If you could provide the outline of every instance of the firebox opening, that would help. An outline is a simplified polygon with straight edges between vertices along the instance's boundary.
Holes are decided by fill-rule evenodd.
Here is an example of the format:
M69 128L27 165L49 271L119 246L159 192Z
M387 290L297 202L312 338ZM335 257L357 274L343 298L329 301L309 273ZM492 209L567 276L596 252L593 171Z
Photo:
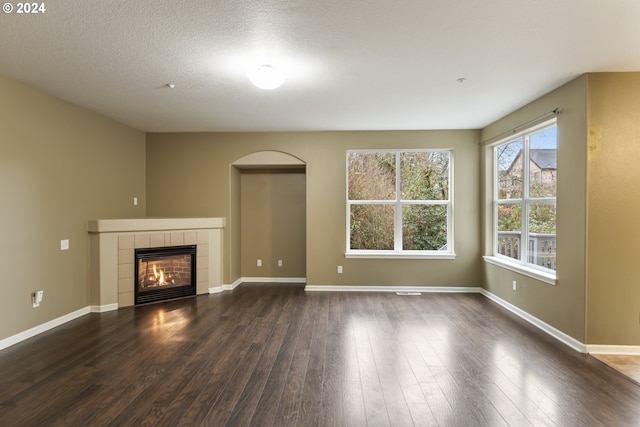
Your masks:
M135 255L135 304L141 304L194 295L196 294L196 245L135 249Z

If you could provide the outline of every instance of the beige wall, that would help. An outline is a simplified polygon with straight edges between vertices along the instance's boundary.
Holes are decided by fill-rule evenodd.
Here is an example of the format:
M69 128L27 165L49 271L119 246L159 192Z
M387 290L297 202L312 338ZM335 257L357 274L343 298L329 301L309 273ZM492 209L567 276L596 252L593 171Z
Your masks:
M0 269L2 276L0 283L0 340L87 306L89 302L88 286L89 240L87 220L98 218L143 217L145 212L145 137L143 133L42 93L14 81L0 77L0 201ZM37 308L31 308L31 292L44 289L44 302ZM61 239L70 239L70 251L59 251ZM133 196L138 196L140 205L133 207Z
M486 289L503 299L580 341L585 342L585 277L586 181L586 110L587 76L582 76L501 119L482 130L480 140L485 141L558 108L563 112L557 117L558 131L557 244L557 284L553 286L491 264L484 264ZM485 147L482 160L483 190L484 255L492 255L492 154L492 147ZM512 280L518 283L517 291L512 290Z
M291 154L306 163L306 271L307 283L313 285L360 285L477 286L481 285L479 171L478 131L458 131L319 132L261 133L151 133L147 135L147 207L149 216L209 216L230 218L225 233L225 283L232 283L240 277L240 233L237 195L232 194L240 187L240 173L229 165L248 154L264 150L280 151ZM455 165L455 248L458 257L454 260L397 260L345 259L346 238L345 165L347 150L365 148L453 148ZM171 166L178 166L180 173L166 174ZM337 265L344 266L344 274L336 274Z
M594 344L640 345L640 229L640 117L640 73L600 73L588 75L588 193L587 314L587 343Z
M273 170L269 171L257 170L246 170L241 172L241 223L240 227L241 241L241 276L245 277L296 278L306 277L306 177L304 171ZM262 260L262 267L257 266L257 259ZM282 266L278 268L277 261L282 259Z

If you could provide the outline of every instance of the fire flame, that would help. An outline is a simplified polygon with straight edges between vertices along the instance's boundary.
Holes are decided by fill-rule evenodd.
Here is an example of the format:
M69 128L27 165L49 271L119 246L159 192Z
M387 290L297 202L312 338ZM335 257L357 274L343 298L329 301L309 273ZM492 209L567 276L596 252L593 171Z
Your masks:
M159 270L159 273L158 271L155 264L153 266L153 271L156 281L159 284L157 285L161 285L165 283L164 273L163 270Z

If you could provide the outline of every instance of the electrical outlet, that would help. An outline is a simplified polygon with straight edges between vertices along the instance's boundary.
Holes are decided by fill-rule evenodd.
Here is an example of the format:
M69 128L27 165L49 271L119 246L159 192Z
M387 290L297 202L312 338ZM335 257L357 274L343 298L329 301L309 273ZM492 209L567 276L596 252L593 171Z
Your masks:
M341 266L337 266L337 272L338 274L342 274L343 272L343 267Z
M60 249L61 251L65 250L69 250L69 240L67 239L65 239L60 241Z
M32 303L34 308L38 307L43 298L43 290L41 290L34 292L32 295Z
M257 259L257 267L262 267L262 261L261 259Z
M512 285L513 291L517 291L517 282L514 280L512 283Z
M278 267L282 267L283 266L283 262L282 260L278 260L277 263Z
M138 199L139 198L135 197L134 196L133 201L134 206L137 206L138 204Z

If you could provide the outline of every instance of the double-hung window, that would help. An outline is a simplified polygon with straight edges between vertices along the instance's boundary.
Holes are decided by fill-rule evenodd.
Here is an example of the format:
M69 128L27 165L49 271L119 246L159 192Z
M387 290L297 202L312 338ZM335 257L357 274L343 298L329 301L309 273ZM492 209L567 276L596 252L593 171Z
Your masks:
M453 213L452 194L453 158L451 150L355 150L347 152L347 256L378 257L453 257Z
M556 268L556 199L557 177L557 156L556 125L555 120L546 122L499 143L493 147L494 157L494 255L500 259L554 275Z

